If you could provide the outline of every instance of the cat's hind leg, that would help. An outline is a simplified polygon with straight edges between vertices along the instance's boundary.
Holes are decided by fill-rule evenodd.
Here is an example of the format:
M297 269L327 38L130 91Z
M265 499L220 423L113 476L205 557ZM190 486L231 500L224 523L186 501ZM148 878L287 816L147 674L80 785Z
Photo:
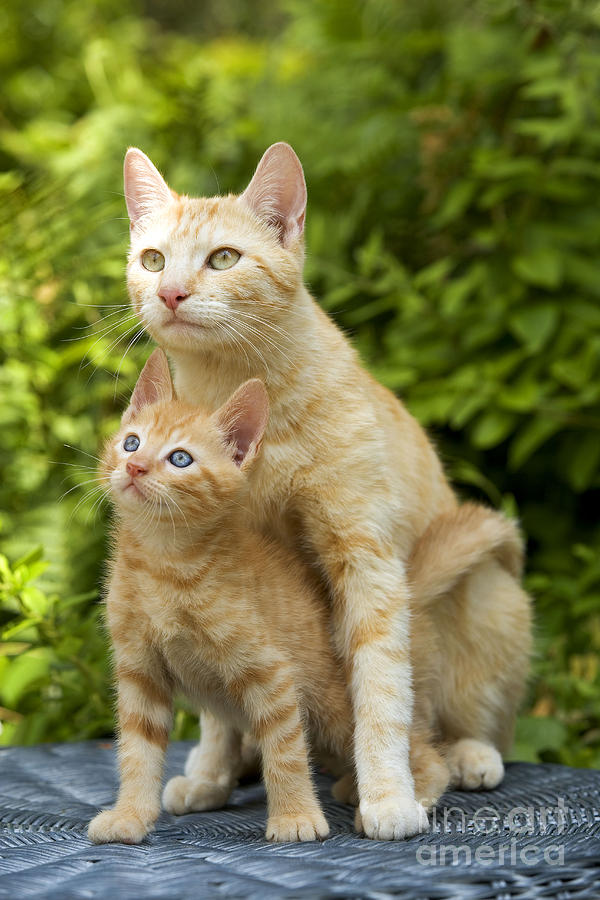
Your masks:
M244 769L241 734L228 723L220 720L211 713L203 711L201 717L201 741L191 750L185 765L184 774L170 779L165 787L162 798L163 806L166 811L176 815L222 808L226 805L231 793Z
M445 757L449 767L452 786L467 790L492 789L502 782L504 771L501 754L510 749L517 709L525 689L531 649L531 613L530 600L513 576L494 558L481 562L447 597L441 599L434 614L437 626L444 637L441 669L436 700L439 727L446 747Z
M488 743L469 738L463 738L450 746L446 755L446 760L450 774L450 787L465 790L489 790L498 786L504 778L504 768L501 755L495 747Z

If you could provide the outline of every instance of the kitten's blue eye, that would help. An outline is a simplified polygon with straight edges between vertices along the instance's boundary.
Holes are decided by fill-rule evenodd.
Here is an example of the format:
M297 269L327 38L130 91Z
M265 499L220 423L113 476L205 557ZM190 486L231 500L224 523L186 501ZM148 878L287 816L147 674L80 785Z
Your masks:
M176 450L169 456L169 460L173 465L177 467L182 468L189 466L193 461L192 456L187 452L183 450Z
M126 451L130 452L134 451L138 449L140 445L140 441L137 435L131 434L126 437L123 443L123 447Z

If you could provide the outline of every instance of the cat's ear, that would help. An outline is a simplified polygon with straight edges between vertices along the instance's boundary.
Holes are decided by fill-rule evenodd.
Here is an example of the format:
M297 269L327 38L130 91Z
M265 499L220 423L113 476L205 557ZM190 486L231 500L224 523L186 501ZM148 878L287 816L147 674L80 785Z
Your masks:
M125 425L135 417L143 407L158 402L164 402L174 400L175 394L167 358L164 352L160 349L155 349L147 361L139 376L128 407L122 417L122 424Z
M292 147L283 141L270 146L263 156L249 185L241 196L250 207L261 217L278 228L282 244L287 247L303 234L307 197L306 185L301 164Z
M131 227L134 228L139 219L173 200L173 194L159 172L147 156L140 150L136 148L129 148L126 154L124 164L124 191Z
M242 468L249 464L259 451L268 419L269 407L267 391L262 381L258 379L251 379L240 386L224 405L213 414L213 419L231 449L235 463Z

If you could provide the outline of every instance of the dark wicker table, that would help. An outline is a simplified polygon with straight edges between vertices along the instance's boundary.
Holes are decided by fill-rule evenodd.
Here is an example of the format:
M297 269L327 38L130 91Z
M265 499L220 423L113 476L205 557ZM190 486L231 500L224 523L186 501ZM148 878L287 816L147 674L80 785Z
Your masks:
M237 789L227 809L177 818L162 814L155 831L141 846L91 845L86 836L87 824L98 808L113 803L117 784L113 746L103 742L0 749L0 898L70 900L74 898L107 898L125 900L217 897L240 898L310 897L381 898L469 898L475 900L522 898L600 898L600 773L551 765L511 764L502 787L492 792L446 794L435 812L430 833L399 843L372 842L353 835L351 810L331 800L329 778L318 776L332 837L322 843L272 845L264 840L265 808L263 786L254 783ZM181 771L189 745L180 742L169 749L168 775Z

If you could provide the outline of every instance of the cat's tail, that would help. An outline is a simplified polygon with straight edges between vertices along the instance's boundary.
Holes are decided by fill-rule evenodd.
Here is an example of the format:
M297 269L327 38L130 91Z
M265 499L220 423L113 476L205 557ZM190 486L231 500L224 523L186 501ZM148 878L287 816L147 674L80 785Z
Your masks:
M498 512L477 504L468 502L435 518L415 545L409 561L409 575L416 606L429 606L448 592L473 569L487 558L494 558L517 579L521 578L523 566L523 542L516 523Z

